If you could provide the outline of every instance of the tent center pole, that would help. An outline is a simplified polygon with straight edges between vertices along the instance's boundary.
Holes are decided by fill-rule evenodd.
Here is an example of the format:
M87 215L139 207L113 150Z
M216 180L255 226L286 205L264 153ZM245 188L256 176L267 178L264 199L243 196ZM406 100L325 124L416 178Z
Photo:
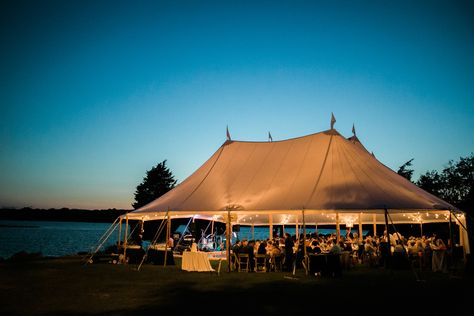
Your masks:
M272 216L271 214L267 215L269 216L269 239L272 240L273 240L273 223Z
M377 229L376 214L373 214L373 237L377 236Z

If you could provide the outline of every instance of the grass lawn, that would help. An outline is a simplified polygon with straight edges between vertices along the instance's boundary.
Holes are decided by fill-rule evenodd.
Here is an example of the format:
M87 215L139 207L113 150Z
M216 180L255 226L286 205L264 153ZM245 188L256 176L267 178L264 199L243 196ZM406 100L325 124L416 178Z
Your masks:
M284 272L258 273L228 273L224 264L220 274L181 271L178 260L175 266L144 265L139 272L136 265L118 265L103 263L83 265L79 256L11 263L13 262L0 262L0 315L9 315L167 315L188 313L213 315L260 314L309 313L314 314L329 310L333 313L375 315L393 314L404 315L453 315L461 311L466 315L472 315L474 296L474 278L459 271L455 274L448 274L425 272L418 281L411 270L393 270L360 266L344 272L341 278L320 278L305 275L304 270L298 270L294 276Z

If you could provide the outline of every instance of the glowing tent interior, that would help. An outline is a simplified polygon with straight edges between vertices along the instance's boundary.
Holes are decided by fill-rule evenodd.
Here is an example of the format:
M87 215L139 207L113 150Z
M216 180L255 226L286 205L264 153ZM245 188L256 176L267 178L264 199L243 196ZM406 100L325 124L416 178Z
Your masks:
M360 142L355 134L347 139L331 126L329 130L297 138L280 141L252 142L231 140L229 133L226 142L196 171L171 191L150 203L123 216L124 219L145 221L163 219L167 216L172 219L190 217L225 222L230 218L230 224L261 225L293 225L304 222L314 225L337 224L386 224L385 211L393 223L421 223L444 222L450 220L465 227L465 215L453 206L418 187L378 161ZM468 253L467 231L460 234L461 243Z

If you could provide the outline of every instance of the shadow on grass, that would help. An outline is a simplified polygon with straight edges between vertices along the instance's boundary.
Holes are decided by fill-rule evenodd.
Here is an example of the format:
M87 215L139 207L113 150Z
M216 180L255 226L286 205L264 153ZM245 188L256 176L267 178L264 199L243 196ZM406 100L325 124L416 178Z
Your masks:
M392 271L382 270L368 272L364 270L346 273L340 278L321 278L309 276L300 273L295 276L281 273L269 274L226 273L222 276L194 273L188 274L193 281L183 280L168 284L166 290L150 290L147 296L148 303L134 308L120 308L92 315L170 315L182 313L236 315L249 314L256 315L279 315L290 313L334 311L354 315L390 314L407 315L439 315L443 310L450 313L461 312L471 314L472 302L468 282L445 275L426 273L423 280L417 280L410 271ZM70 316L72 311L62 311L52 315L61 315L67 312Z
M0 264L0 315L171 315L184 313L235 315L239 314L278 315L289 313L316 313L330 310L335 313L348 313L352 315L392 314L405 315L453 315L457 312L472 314L472 288L474 284L472 275L423 272L418 279L412 270L396 270L358 267L345 272L338 278L307 276L299 269L295 276L283 273L229 273L223 268L220 275L213 273L183 272L178 266L163 266L144 265L139 272L134 265L97 264L84 266L79 258L59 258L55 259Z

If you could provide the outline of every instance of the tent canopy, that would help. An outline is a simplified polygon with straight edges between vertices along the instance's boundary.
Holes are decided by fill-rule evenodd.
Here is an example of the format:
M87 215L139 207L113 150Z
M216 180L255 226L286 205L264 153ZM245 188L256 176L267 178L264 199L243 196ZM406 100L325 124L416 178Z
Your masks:
M169 210L173 217L188 217L198 214L202 218L222 220L224 215L230 210L235 217L232 222L263 224L301 223L303 209L307 222L334 222L333 216L337 213L347 217L351 214L362 214L363 220L383 222L381 210L388 209L396 218L396 222L429 221L444 221L450 210L455 210L453 206L418 187L381 163L365 149L356 136L347 139L333 129L284 141L256 142L227 140L200 168L176 187L161 197L127 215L131 219L151 220L164 215Z

